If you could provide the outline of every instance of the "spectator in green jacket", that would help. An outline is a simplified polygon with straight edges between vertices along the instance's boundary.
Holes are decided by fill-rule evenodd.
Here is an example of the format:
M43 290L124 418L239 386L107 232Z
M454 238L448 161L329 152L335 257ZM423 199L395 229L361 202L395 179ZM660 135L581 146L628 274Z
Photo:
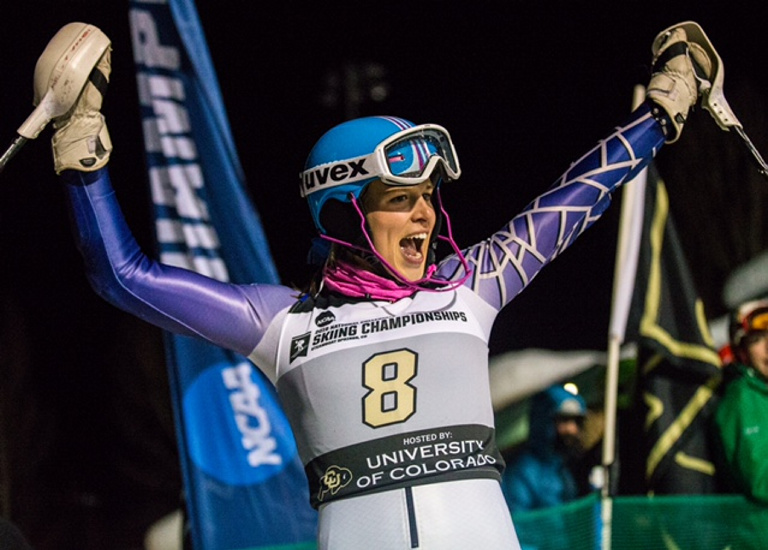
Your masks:
M715 420L722 458L722 468L728 491L743 493L752 499L768 505L768 300L755 300L743 304L731 315L730 330L730 344L736 361L726 368L729 374L722 398L715 415Z

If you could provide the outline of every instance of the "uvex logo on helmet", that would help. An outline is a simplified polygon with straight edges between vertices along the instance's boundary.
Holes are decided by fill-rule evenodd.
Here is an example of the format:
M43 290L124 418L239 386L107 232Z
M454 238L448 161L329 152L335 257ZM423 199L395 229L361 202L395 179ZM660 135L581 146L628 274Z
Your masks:
M322 188L328 188L373 177L365 165L370 156L363 156L357 158L321 165L305 171L301 173L302 185L302 196L306 196Z

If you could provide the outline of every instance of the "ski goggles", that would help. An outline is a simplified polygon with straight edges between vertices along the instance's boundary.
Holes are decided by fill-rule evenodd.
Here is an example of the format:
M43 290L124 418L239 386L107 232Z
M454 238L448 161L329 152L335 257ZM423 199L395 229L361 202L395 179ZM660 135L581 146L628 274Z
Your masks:
M741 324L743 330L746 333L761 331L768 331L768 307L762 307L751 312L742 319Z
M432 124L425 124L406 129L391 136L378 144L371 154L321 165L302 172L301 194L305 197L317 191L374 178L379 179L386 184L407 186L420 184L428 181L434 172L439 169L446 180L457 180L461 174L458 158L449 134L443 127Z

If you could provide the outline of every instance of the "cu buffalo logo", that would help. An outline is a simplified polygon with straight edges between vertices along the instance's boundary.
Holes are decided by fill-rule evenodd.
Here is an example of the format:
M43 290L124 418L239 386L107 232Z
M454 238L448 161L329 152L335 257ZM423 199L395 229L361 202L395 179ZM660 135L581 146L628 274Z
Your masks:
M322 502L327 494L335 495L341 489L349 484L353 478L352 473L349 469L336 466L330 466L325 473L320 479L320 489L318 495L318 500Z

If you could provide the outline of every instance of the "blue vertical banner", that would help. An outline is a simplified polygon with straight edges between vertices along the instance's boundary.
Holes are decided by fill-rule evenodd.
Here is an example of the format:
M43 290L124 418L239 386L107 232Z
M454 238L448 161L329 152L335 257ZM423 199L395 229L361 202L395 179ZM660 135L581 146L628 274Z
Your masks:
M193 0L131 0L129 13L150 189L155 216L155 234L161 262L190 269L220 280L238 283L278 283L278 278L258 215L244 190L244 178L229 127L216 76ZM316 513L309 504L307 483L289 424L277 401L274 387L248 359L196 339L168 334L166 340L169 373L183 475L190 540L194 550L223 550L269 548L312 548L316 530Z

